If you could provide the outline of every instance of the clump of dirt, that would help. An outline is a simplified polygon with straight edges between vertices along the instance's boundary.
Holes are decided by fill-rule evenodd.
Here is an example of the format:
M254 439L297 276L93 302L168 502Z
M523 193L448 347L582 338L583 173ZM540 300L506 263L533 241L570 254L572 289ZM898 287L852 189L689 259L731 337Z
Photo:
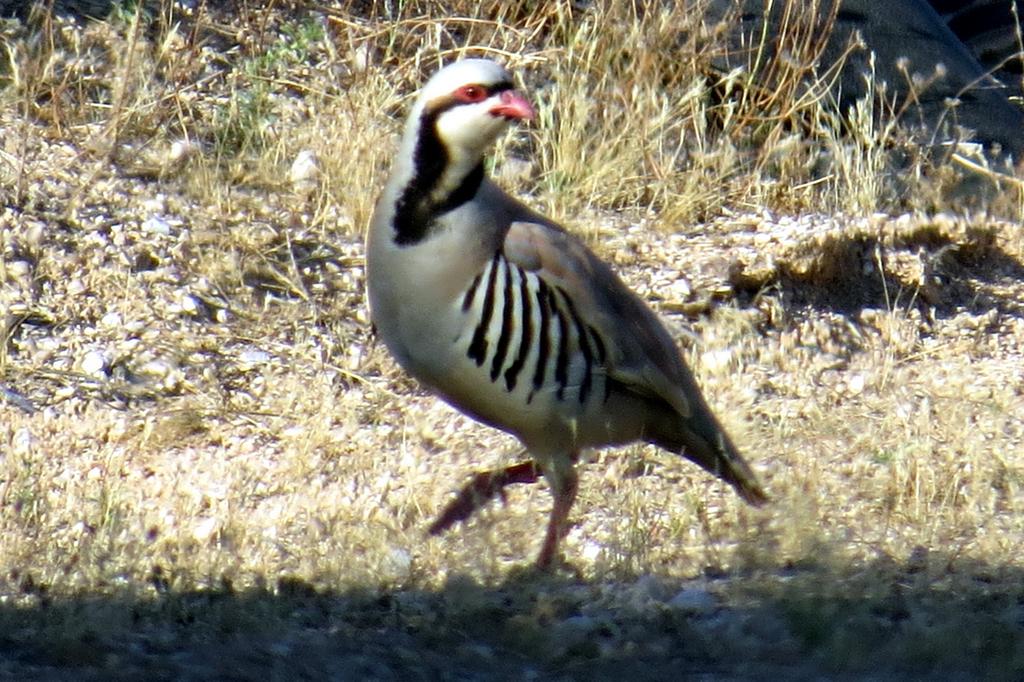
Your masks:
M879 216L866 219L845 220L837 218L808 216L768 237L733 262L728 279L736 291L749 295L772 289L780 290L787 304L856 315L865 308L915 307L937 316L950 316L963 311L975 312L993 307L1006 312L1022 311L1024 267L1007 249L1012 228L1004 223L950 216L916 217L908 215L895 219Z

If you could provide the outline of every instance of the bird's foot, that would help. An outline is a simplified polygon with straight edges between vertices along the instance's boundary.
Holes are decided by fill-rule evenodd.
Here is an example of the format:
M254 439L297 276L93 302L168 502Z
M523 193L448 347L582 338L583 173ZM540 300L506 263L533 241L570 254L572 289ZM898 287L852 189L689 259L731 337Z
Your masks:
M535 483L541 477L541 469L532 461L518 463L501 469L476 473L455 498L444 509L427 531L432 535L438 535L456 523L467 519L478 509L495 496L499 496L505 501L504 488L509 485L523 483Z

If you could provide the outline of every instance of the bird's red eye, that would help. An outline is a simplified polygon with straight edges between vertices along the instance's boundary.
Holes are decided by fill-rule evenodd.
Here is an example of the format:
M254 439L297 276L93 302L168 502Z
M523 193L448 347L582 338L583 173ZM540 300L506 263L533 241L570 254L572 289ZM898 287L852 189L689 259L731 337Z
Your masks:
M466 85L457 89L454 93L454 97L458 100L465 103L474 103L484 101L488 96L488 92L485 87L478 85Z

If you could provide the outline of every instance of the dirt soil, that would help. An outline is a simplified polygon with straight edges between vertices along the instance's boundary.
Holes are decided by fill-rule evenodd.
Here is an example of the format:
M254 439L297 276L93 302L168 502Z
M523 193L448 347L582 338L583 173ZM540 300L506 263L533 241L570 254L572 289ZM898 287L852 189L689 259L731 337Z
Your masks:
M654 216L595 210L572 224L665 319L711 402L773 497L765 509L754 510L683 460L641 445L595 453L585 463L563 567L549 576L531 570L551 498L543 486L521 487L440 538L427 538L425 528L471 472L522 458L518 443L455 412L408 379L371 335L365 303L362 233L343 194L239 180L212 199L179 174L149 173L88 146L98 128L53 126L11 105L0 111L0 323L0 678L24 680L141 679L907 679L1020 679L1024 673L1024 238L1021 224L978 214L833 215L727 211L699 224L665 226ZM286 178L294 158L281 158L277 172Z

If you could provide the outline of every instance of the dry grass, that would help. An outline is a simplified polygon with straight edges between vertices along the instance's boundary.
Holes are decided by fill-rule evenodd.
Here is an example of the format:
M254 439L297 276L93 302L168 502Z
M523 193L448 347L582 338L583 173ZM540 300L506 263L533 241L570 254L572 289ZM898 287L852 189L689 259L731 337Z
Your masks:
M659 4L457 3L442 14L434 2L307 9L238 7L238 13L121 10L106 21L5 26L0 104L0 282L4 344L0 345L0 638L11 654L0 674L47 678L70 666L94 675L241 676L493 676L496 660L520 672L613 678L635 673L638 660L655 679L689 669L712 675L982 675L1010 679L1024 671L1024 396L1022 185L993 176L967 180L997 186L985 215L954 203L964 172L932 163L875 100L844 123L822 105L830 71L801 87L827 26L794 14L779 49L754 51L750 69L722 75L711 67L724 28L701 25L692 7ZM676 331L707 394L771 490L773 505L756 512L684 462L642 446L597 453L587 465L566 552L575 573L542 578L521 568L534 555L550 498L542 486L518 490L441 539L425 538L424 528L470 471L522 456L515 441L472 422L416 388L370 337L363 300L362 237L410 94L439 63L462 54L495 55L519 70L542 115L536 125L503 141L496 171L506 183L586 235ZM314 154L316 170L292 180L290 168L302 151Z

